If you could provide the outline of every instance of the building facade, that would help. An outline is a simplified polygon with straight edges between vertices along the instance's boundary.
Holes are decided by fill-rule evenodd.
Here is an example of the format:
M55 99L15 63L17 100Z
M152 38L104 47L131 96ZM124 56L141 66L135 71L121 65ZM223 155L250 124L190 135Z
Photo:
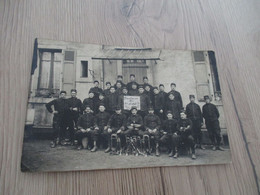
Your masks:
M203 99L204 95L209 95L212 99L212 103L216 104L220 113L220 126L226 133L226 126L216 64L214 53L210 51L192 51L168 50L145 48L127 48L108 46L87 44L68 42L39 39L37 41L35 66L32 72L26 125L31 125L35 128L51 128L52 124L52 115L45 109L45 104L53 99L58 97L60 90L66 90L69 97L70 90L75 88L78 92L78 97L82 100L88 97L89 90L93 85L94 80L100 81L100 87L104 89L106 81L110 81L113 85L116 81L117 75L123 75L125 83L129 82L129 78L130 74L135 74L138 83L142 83L143 76L148 76L150 85L157 86L164 83L166 92L170 91L170 85L173 81L177 85L176 90L180 92L182 96L184 107L189 103L189 95L194 94L198 103L201 107L204 103Z

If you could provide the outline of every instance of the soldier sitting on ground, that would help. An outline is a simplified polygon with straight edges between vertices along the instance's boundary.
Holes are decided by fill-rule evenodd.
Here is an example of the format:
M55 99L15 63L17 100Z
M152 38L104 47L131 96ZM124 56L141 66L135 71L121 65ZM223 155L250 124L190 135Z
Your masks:
M75 136L78 141L78 150L82 149L83 147L84 149L86 148L90 149L90 145L91 137L95 136L94 125L94 117L93 113L92 113L89 105L86 105L85 113L82 115L80 117L77 124L78 128L77 133L76 131ZM94 143L94 148L95 146L95 141Z

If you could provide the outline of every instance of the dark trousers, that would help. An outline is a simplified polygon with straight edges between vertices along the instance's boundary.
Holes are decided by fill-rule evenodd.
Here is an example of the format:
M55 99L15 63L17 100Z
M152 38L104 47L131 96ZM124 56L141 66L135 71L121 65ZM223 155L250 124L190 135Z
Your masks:
M163 145L167 146L168 149L173 150L174 148L173 139L173 135L169 134L165 134L160 138L159 143L161 144L165 144Z
M149 136L151 140L155 142L156 144L159 143L160 139L160 133L158 130L154 133L150 133L149 131L141 131L140 133L142 136L147 135Z
M201 120L199 119L191 119L192 123L192 135L195 141L195 143L200 144L201 144L202 139L201 124Z
M211 139L212 144L219 146L221 141L221 130L219 124L219 120L214 120L212 121L206 120L206 127L208 131L210 139Z
M70 116L68 120L69 134L70 141L74 141L75 137L75 129L77 129L77 127L78 117L80 116L76 115L72 115L74 116Z
M184 145L191 148L193 155L195 152L195 144L193 136L188 134L183 134L181 135L174 135L173 138L173 143L174 147L178 147L177 148L179 147L181 143L184 143Z
M53 121L53 140L55 141L59 138L60 140L65 138L65 136L66 130L69 125L68 118L64 116L56 114L54 114Z
M78 130L77 132L76 130L75 137L78 141L78 144L81 145L82 143L82 139L87 137L90 141L91 137L91 133L89 132L84 132L84 133L80 131L82 130Z

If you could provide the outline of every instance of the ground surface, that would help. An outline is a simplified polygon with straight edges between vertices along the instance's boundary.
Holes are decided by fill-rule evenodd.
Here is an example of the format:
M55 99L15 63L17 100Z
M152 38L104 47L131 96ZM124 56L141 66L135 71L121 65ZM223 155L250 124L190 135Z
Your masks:
M132 155L126 156L124 154L120 156L118 155L111 155L104 153L103 149L93 153L88 150L81 150L79 151L75 149L75 146L58 146L55 148L49 148L50 141L46 140L35 140L33 141L28 141L24 142L23 150L22 163L28 170L33 171L58 171L81 170L106 169L113 168L130 168L139 167L162 166L180 166L187 165L210 164L218 164L229 163L231 160L230 151L228 147L224 147L226 151L212 151L209 146L204 150L196 149L197 160L192 160L189 155L181 156L177 159L169 158L166 153L161 153L160 157L152 156L136 156Z

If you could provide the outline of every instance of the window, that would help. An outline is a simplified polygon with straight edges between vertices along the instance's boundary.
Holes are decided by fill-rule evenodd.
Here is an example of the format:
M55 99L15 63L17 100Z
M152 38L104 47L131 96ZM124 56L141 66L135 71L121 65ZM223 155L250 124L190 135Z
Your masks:
M128 60L124 59L123 62L123 64L146 64L146 60L138 59L134 59Z
M87 78L88 76L88 61L81 61L81 77L83 78Z
M61 50L39 50L39 59L40 63L39 68L38 89L37 97L38 96L48 96L46 97L52 96L57 93L59 93L60 88L61 70L62 66L61 65L61 61L62 57Z

